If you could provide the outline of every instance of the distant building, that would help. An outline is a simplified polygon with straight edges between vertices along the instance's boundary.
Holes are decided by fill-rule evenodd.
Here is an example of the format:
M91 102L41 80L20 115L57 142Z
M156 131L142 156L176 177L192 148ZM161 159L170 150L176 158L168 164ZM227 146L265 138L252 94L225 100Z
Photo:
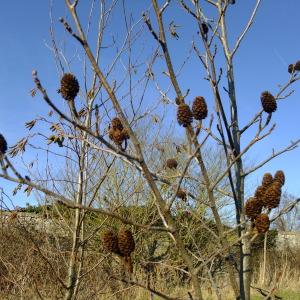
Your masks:
M276 245L278 249L283 249L288 248L293 249L300 248L300 232L278 232L277 240L276 241Z

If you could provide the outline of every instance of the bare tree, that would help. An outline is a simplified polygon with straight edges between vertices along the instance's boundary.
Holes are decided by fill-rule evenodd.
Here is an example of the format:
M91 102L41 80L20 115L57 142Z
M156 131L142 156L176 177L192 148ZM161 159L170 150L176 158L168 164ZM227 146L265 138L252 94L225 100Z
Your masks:
M27 192L35 191L46 195L48 199L72 210L71 224L67 224L72 234L72 241L66 278L60 280L63 287L65 299L77 299L83 278L88 271L84 266L87 241L94 239L104 226L89 227L86 216L90 213L95 213L142 230L150 230L168 238L176 247L176 251L180 256L180 263L172 265L190 278L192 290L189 294L195 300L204 300L202 286L204 280L209 281L218 299L223 299L213 270L220 259L236 298L250 300L251 268L251 244L260 232L256 219L249 217L245 211L245 178L276 157L297 147L300 140L295 141L282 150L274 151L265 160L250 168L244 168L244 158L254 145L274 132L275 126L272 122L272 114L276 109L276 102L287 98L291 93L290 88L299 78L299 63L291 65L286 83L282 85L274 96L268 92L262 94L262 108L243 127L239 120L239 105L235 89L234 58L253 23L262 0L257 0L247 24L234 44L230 46L226 20L227 12L234 7L234 1L207 0L205 5L196 0L188 4L184 0L174 1L174 8L190 17L198 33L192 44L188 57L175 64L170 49L169 28L171 37L180 39L179 26L171 21L168 28L165 16L173 1L150 0L148 11L142 12L138 20L134 20L125 1L105 1L93 2L86 20L81 20L78 13L82 1L65 0L71 21L60 17L61 23L68 34L67 40L74 39L78 46L78 53L83 58L84 74L76 78L70 71L73 67L72 61L60 47L52 29L51 34L53 51L61 79L60 95L65 99L65 107L54 100L57 96L50 96L36 70L32 73L35 86L32 93L39 92L51 110L49 117L41 116L27 123L29 130L39 122L49 126L53 133L49 136L48 128L35 134L30 134L10 149L9 154L13 157L22 152L28 147L42 151L47 159L45 173L31 172L28 177L18 170L3 148L1 154L3 160L1 177L19 184L19 189L25 186ZM204 96L196 97L191 110L187 104L190 91L183 90L178 79L191 55L199 59L212 92L215 108L206 125L204 120L208 114ZM192 224L186 225L180 218L180 205L177 198L184 200L192 199L193 213L198 225L212 235L214 248L204 254L197 240L185 230L192 228ZM178 125L170 124L166 104L177 106L177 120L185 129L185 141L175 142L173 150L168 149L160 137L166 138L166 128ZM111 40L106 40L106 32L110 31L111 18L116 11L124 18L125 29L122 42L114 34ZM141 219L121 211L125 203L132 205L147 203L153 217ZM131 286L139 286L165 299L173 299L152 287L131 277L112 274L112 278ZM234 206L234 225L229 228L222 209L224 205ZM222 150L221 161L209 162L206 150L209 141L217 154ZM65 162L66 174L55 174L55 169L51 165L53 160ZM30 141L35 138L46 139L47 143L59 147L54 151L48 146L34 146ZM256 131L248 144L242 147L241 139L252 127ZM96 11L100 12L97 35L90 33ZM275 221L300 200L296 200L281 210L271 221ZM213 226L208 226L202 214L208 211L213 220ZM214 10L215 19L211 19L205 9L207 5ZM144 203L139 201L139 193L151 195ZM264 217L269 221L270 207L266 206ZM221 84L225 84L226 97L222 96L220 89ZM111 57L107 63L105 49L110 49ZM154 95L157 97L149 103L145 99ZM146 49L145 45L153 45L153 50ZM217 64L220 55L224 65ZM155 252L148 250L152 259ZM163 60L164 64L159 64L157 60ZM32 166L28 164L28 172Z
M293 207L289 212L289 213L284 214L280 214L280 211L285 208L294 204L296 199L296 197L287 193L285 193L282 197L281 205L278 209L278 210L277 214L281 215L276 219L275 224L276 228L280 231L290 231L295 232L299 231L300 222L299 215L299 207L297 206Z

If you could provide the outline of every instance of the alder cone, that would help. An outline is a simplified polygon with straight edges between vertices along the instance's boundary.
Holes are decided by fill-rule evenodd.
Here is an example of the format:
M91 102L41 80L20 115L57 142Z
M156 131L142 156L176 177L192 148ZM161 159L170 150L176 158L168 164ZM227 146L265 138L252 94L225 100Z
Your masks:
M290 64L288 67L288 71L290 74L294 73L295 69L295 68L294 64Z
M300 71L300 61L297 61L294 66L294 70L296 71Z
M0 152L1 154L5 154L7 150L7 143L3 135L1 133L0 135Z
M207 34L209 30L209 29L206 23L202 23L201 26L204 34Z
M178 106L177 117L178 123L184 127L186 127L191 124L193 120L193 116L191 111L188 105L183 103Z
M79 84L76 78L73 74L69 73L65 73L61 79L61 83L60 92L62 96L65 100L70 101L74 100L77 95L79 91Z
M269 173L265 173L262 180L262 186L267 187L271 185L273 181L273 176Z
M193 117L197 120L202 120L206 118L208 113L207 105L205 100L204 97L199 96L195 98L192 107Z
M121 120L117 117L116 117L112 119L111 124L113 129L116 130L121 130L121 131L123 130L123 126Z
M184 190L180 189L179 189L176 194L176 197L180 198L181 200L186 201L187 199L187 194Z
M118 238L116 234L112 231L107 231L103 233L102 238L102 242L104 249L108 251L109 252L121 255L119 248L118 242Z
M120 146L122 145L124 138L123 131L122 131L118 129L116 131L115 129L112 133L112 139L115 143L116 144Z
M124 128L122 131L122 136L123 140L127 140L131 138L130 137L128 130Z
M270 222L269 218L267 214L259 214L255 219L255 228L257 229L258 233L266 233L268 230L270 226Z
M275 181L276 182L273 182L271 186L268 187L265 193L265 201L264 199L265 205L266 207L271 209L279 206L281 195L281 185L280 183Z
M278 181L281 185L282 187L285 183L285 175L283 171L282 170L278 170L275 174L274 176L274 180Z
M277 109L277 105L275 97L270 93L267 91L266 91L261 94L261 101L263 108L263 110L267 113L272 113L276 111Z
M111 140L113 140L115 130L111 127L109 127L108 131L108 135Z
M253 220L254 219L260 214L262 210L262 206L260 201L257 198L253 197L248 199L245 205L245 211L246 215L248 218Z
M167 159L166 164L167 168L174 169L176 169L178 165L178 164L177 160L173 158L169 158L171 159Z
M133 236L130 230L126 229L121 229L118 234L118 244L120 252L123 256L128 257L129 257L132 252L133 252L135 248L135 244Z
M258 186L255 192L255 195L254 196L259 202L262 206L265 206L265 197L266 187L265 187L261 185L262 186Z

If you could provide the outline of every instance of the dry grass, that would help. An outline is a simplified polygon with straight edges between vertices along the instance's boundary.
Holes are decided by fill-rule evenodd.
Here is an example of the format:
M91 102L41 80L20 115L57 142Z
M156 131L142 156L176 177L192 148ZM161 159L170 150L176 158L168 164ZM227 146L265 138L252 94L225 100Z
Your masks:
M28 227L19 226L15 221L0 229L0 299L62 299L65 290L59 280L65 281L67 271L70 243L66 237L62 240L54 235L38 232ZM113 299L130 300L134 299L143 300L149 300L150 294L147 290L132 284L125 283L111 278L110 276L129 279L123 273L121 264L117 257L101 253L100 247L91 246L86 250L84 270L88 271L82 279L79 292L78 299L95 299L104 300ZM253 281L253 286L259 287L269 290L273 289L276 295L282 296L284 300L289 299L293 300L300 299L300 290L299 286L300 276L300 253L290 250L282 252L271 251L267 255L265 279L262 275L263 257L262 253L258 252L255 258ZM144 254L141 250L135 257L135 269L131 279L163 293L167 295L187 300L190 287L188 277L173 269L168 268L168 261L158 264L149 272L139 262ZM230 300L234 298L222 270L215 276L219 276L217 280L222 298ZM210 300L217 299L208 280L203 280L203 299ZM263 299L258 292L253 292L253 299ZM160 299L156 295L153 299Z

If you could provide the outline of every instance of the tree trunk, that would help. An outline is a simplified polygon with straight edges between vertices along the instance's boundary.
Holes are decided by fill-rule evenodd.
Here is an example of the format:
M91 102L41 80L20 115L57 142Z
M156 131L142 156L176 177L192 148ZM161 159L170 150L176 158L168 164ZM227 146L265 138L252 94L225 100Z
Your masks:
M75 221L74 226L73 241L71 253L69 263L68 273L67 286L68 288L65 295L64 299L66 300L70 300L72 299L76 289L77 273L77 264L78 258L77 260L78 251L78 247L80 236L80 223L79 225L80 219L80 209L76 209L75 214Z
M250 237L245 235L242 241L243 245L243 274L244 290L244 294L245 300L250 300L250 290L252 269L251 260L251 246Z

